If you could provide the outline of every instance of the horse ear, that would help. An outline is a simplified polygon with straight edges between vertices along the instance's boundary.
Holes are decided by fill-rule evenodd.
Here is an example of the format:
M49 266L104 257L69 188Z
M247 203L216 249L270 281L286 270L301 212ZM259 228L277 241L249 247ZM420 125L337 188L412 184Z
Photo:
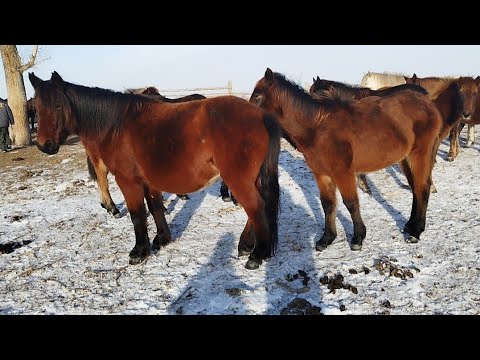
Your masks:
M267 68L267 69L264 76L267 80L272 81L274 80L274 76L273 71L269 68Z
M51 80L54 84L63 84L64 82L60 75L55 71L52 73Z
M32 72L33 73L29 73L29 79L35 91L42 81L40 78L39 78Z
M321 80L317 74L317 78L316 81L318 82L322 81Z
M412 77L412 80L416 81L417 80L417 76L415 72Z
M313 83L317 82L316 81L315 76L313 79Z
M477 86L477 88L480 84L480 76L477 76L475 79L475 83Z

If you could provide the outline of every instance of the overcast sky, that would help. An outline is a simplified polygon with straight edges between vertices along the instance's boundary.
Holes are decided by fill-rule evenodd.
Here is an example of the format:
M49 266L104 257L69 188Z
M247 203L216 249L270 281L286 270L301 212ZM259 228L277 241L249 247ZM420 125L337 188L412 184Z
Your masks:
M91 45L43 45L40 50L41 61L33 70L41 79L49 79L52 72L56 71L67 81L87 86L96 86L121 91L134 87L155 86L160 89L197 88L219 86L225 86L230 79L233 84L233 90L239 92L251 92L255 84L263 75L267 67L284 74L290 79L302 84L311 83L313 77L319 76L323 78L351 83L359 83L364 74L369 71L383 72L388 71L412 75L414 71L419 77L430 76L465 75L472 76L480 75L480 45L448 45L443 46L423 45L404 46L398 45L279 45L272 46L258 45L194 45L123 45L117 46ZM5 98L7 94L3 71L0 71L0 97ZM27 97L33 96L33 90L26 71L24 75ZM31 46L18 46L23 59L27 61Z

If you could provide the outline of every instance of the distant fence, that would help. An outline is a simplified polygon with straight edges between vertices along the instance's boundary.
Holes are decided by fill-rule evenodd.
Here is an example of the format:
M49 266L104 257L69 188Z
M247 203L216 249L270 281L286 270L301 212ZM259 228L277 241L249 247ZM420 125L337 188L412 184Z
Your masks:
M251 93L241 92L233 92L233 85L231 80L228 80L227 86L199 88L179 89L163 89L159 90L160 94L169 98L176 98L186 96L194 93L198 93L203 95L207 97L207 98L212 97L227 95L231 95L240 97L249 100Z

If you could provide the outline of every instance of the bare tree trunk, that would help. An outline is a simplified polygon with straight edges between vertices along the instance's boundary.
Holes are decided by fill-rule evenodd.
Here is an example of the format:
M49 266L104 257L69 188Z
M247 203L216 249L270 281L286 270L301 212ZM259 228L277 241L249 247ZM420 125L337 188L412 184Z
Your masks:
M21 60L16 45L1 45L0 49L4 67L6 84L8 96L8 102L13 114L15 123L12 127L12 132L10 135L14 144L20 146L26 146L31 144L31 136L28 122L26 102L27 104L26 93L23 78L23 71L34 65L38 47L35 48L30 61L26 64L22 65Z

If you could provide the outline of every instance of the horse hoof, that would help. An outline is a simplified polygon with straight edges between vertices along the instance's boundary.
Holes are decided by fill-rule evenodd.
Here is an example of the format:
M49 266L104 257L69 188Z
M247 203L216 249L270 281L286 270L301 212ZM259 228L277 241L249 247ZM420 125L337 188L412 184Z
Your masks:
M232 202L232 199L228 196L222 196L222 200L225 202Z
M121 214L117 209L117 212L112 214L114 215L113 216L117 219L121 218Z
M262 262L262 260L258 260L252 257L246 262L245 267L250 270L254 270L259 268Z
M350 246L351 250L354 251L358 251L362 249L362 244L353 244L353 242Z
M438 192L435 186L432 184L430 188L430 193L436 193Z
M407 244L408 243L418 243L419 241L419 239L411 235L406 239Z
M252 250L244 249L239 249L238 252L238 257L242 257L245 256L250 255Z
M155 254L163 247L170 243L172 238L164 237L160 239L159 239L158 235L156 235L152 243L151 250L152 253Z
M324 244L321 244L317 243L316 246L316 251L320 251L319 252L323 251L327 249L328 245Z
M451 156L448 156L446 160L450 162L453 162L455 158Z
M146 259L146 257L130 257L129 262L130 265L137 265L145 261Z
M186 194L179 194L177 195L181 200L185 200L185 201L190 199L190 197Z

